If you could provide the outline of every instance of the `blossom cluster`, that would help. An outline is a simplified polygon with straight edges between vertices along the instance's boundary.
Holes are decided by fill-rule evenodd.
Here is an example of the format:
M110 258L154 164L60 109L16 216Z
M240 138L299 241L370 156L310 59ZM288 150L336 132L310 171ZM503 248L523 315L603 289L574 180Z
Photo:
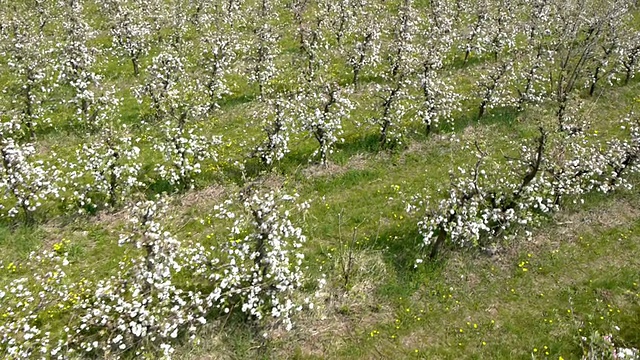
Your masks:
M216 208L215 217L228 224L228 237L215 244L204 245L194 240L182 240L167 229L169 200L165 197L154 201L141 201L128 207L128 225L120 234L118 244L124 248L124 257L111 275L95 281L78 275L79 268L69 257L66 242L54 245L54 250L31 254L27 261L8 267L13 279L1 289L0 352L12 358L46 357L60 358L96 356L114 358L157 355L170 359L176 342L188 335L193 336L200 327L231 312L243 312L267 337L274 326L282 326L287 330L292 330L294 314L306 308L313 308L313 302L299 290L308 279L303 248L306 238L301 228L294 224L290 211L303 211L309 206L305 203L291 204L297 198L277 191L251 191ZM55 321L64 321L65 327L52 329L49 324Z
M476 141L477 161L473 169L458 168L457 174L452 172L451 187L442 191L443 199L432 205L427 197L417 195L408 206L409 211L423 211L425 215L418 224L425 246L432 246L431 256L435 256L439 247L448 242L458 246L486 246L489 241L513 236L559 208L566 199L577 201L586 194L594 191L608 193L620 187L631 186L626 180L629 175L640 170L639 158L640 154L639 119L633 114L621 119L621 130L628 132L626 137L604 142L593 135L583 132L569 134L561 129L549 130L541 126L533 144L527 142L514 144L517 149L517 156L506 155L506 161L491 161L488 155Z
M35 147L31 144L20 144L11 137L3 137L3 133L0 137L0 154L1 158L0 169L0 190L3 202L0 206L0 216L13 218L21 213L27 223L32 223L34 219L34 212L48 199L59 198L61 189L54 179L60 175L60 171L56 167L35 158Z
M273 166L288 153L294 142L314 137L318 145L309 157L326 165L345 128L355 123L357 132L378 131L381 146L402 145L404 135L422 126L428 135L442 124L451 125L469 103L481 119L498 108L553 107L559 127L571 132L570 110L585 85L591 95L607 83L628 83L639 71L638 31L633 27L634 2L626 0L605 3L588 1L581 7L562 1L527 1L517 4L500 0L477 0L465 2L431 1L427 7L405 0L386 6L375 1L357 0L283 3L277 0L263 0L255 7L241 1L207 2L156 1L98 0L95 5L81 0L66 2L36 2L32 12L23 3L8 7L2 16L0 54L8 66L2 100L2 123L21 126L11 134L14 143L23 146L27 137L38 153L37 134L65 128L75 131L87 148L58 161L71 171L71 177L61 182L67 193L59 198L84 208L100 198L113 206L138 187L166 182L175 190L191 189L204 169L217 169L222 139L211 128L220 124L226 100L256 97L252 125L263 131L263 137L242 142L267 166ZM122 131L126 139L119 151L103 150L102 133L119 133L125 124L130 127ZM125 82L112 63L131 62L135 76ZM104 160L116 153L123 154L118 161L131 165L125 174ZM96 186L94 178L107 177L116 174L115 186ZM457 68L470 77L468 86L458 84ZM88 9L99 11L105 22L94 22ZM140 102L133 114L127 105L132 96ZM363 116L350 116L354 108L367 108ZM154 155L137 154L138 149L152 149ZM122 196L112 193L120 185Z

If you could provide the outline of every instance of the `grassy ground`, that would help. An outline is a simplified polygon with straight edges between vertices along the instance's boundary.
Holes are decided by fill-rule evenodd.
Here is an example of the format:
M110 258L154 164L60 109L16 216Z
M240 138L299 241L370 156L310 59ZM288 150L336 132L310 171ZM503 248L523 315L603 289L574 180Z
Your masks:
M450 139L454 133L461 142L478 139L490 150L509 152L507 140L529 134L536 121L548 115L534 109L518 114L510 110L496 111L477 122L471 118L478 104L471 99L457 118L454 128L443 128L427 138L417 128L408 135L406 148L388 152L379 150L374 128L363 131L356 123L370 118L372 105L364 86L351 121L345 125L345 138L326 168L307 162L316 145L310 139L297 139L292 152L273 170L262 176L265 187L283 186L311 201L312 207L302 222L309 239L308 257L313 260L312 273L328 275L329 286L317 301L317 310L302 314L293 333L281 333L265 348L259 348L260 338L235 319L223 319L206 327L194 342L188 342L178 351L181 359L327 358L522 359L573 359L582 356L580 336L588 336L595 330L613 334L621 345L640 348L640 196L636 191L620 192L612 196L590 196L585 204L567 209L535 232L531 240L523 239L500 247L493 253L447 248L439 260L414 268L415 259L422 256L415 215L406 215L404 200L421 191L433 196L449 182L448 171L458 166L467 167L475 156ZM217 233L209 236L213 207L245 185L245 175L255 175L260 168L249 159L245 174L230 164L245 160L246 148L239 146L245 139L258 136L258 130L246 122L256 105L251 92L243 92L238 96L227 99L215 120L207 124L209 132L224 135L227 146L221 150L224 162L198 179L198 189L175 196L168 228L180 237L215 242ZM110 272L121 258L122 250L115 245L125 217L119 212L102 212L92 217L61 214L52 209L47 218L32 228L0 224L0 263L5 267L26 257L29 252L64 243L77 274L99 278ZM613 124L633 106L640 91L640 83L636 81L624 87L606 88L586 100L582 111L600 132L613 131ZM66 158L86 139L74 132L56 131L39 135L38 146L42 154L53 149ZM483 65L477 62L452 72L459 86L471 91L470 68ZM122 116L135 122L140 110L133 98L126 98ZM114 74L111 80L126 83L132 79ZM0 269L0 282L11 275ZM123 71L110 63L111 72Z
M283 333L264 349L257 350L260 339L233 318L213 324L198 337L199 343L186 343L179 356L189 359L250 358L529 358L580 358L580 336L596 330L610 333L615 325L621 327L618 336L628 346L640 347L639 259L640 197L634 192L621 192L612 197L590 197L585 205L568 209L536 232L532 241L522 240L499 249L492 257L481 252L449 249L435 262L413 267L420 250L415 218L405 213L403 200L420 190L432 194L448 183L448 170L471 162L474 155L449 140L451 131L443 131L428 139L420 135L410 136L407 148L396 152L380 152L373 147L372 135L349 135L327 168L296 160L298 148L277 170L264 176L265 186L285 186L313 204L303 223L310 240L308 254L317 263L313 271L328 275L330 286L318 301L317 311L301 315L294 333ZM124 222L123 214L102 212L95 216L58 216L35 227L1 228L0 239L3 265L26 257L28 252L67 240L71 259L78 274L100 277L112 270L121 257L121 250L114 245ZM239 189L243 182L229 174L221 183L206 184L199 189L176 197L169 228L181 237L205 241L214 206ZM508 112L478 122L464 123L454 131L461 140L481 139L489 149L504 146L505 138L529 132L531 114L512 115ZM640 85L636 83L587 99L584 110L604 129L626 111L619 104L631 105ZM342 270L350 257L354 260L351 271Z
M587 204L567 210L535 233L533 240L508 245L492 256L479 252L448 249L437 262L413 268L420 242L415 225L416 220L405 213L402 200L422 189L431 194L448 182L447 171L455 165L468 163L472 156L450 142L446 132L429 139L416 137L405 150L396 153L356 151L341 164L335 163L326 168L309 165L290 166L266 176L266 186L285 185L313 202L304 224L310 239L309 255L317 264L315 271L326 273L332 285L318 301L318 311L301 315L295 332L282 335L268 346L267 354L257 349L257 340L248 329L231 319L225 324L216 323L200 335L200 344L186 344L180 354L188 359L247 358L265 357L276 358L531 358L578 358L581 353L579 336L595 329L609 333L615 324L621 328L619 336L629 346L640 347L640 305L637 285L640 281L638 237L640 233L640 197L634 192L617 193L613 198L596 196L588 199ZM123 222L121 213L103 213L93 217L59 217L34 228L5 229L0 241L3 249L2 260L21 259L31 250L50 247L62 239L69 240L71 259L79 272L90 270L98 277L112 269L120 258L120 250L114 245ZM208 228L199 222L200 218L207 220L215 205L238 189L238 185L231 181L177 196L170 228L183 238L204 239ZM482 138L489 143L502 141L499 135L516 134L529 128L522 119L487 120L459 130L460 138ZM607 97L628 98L636 91L637 85L609 93L596 101L607 103ZM346 280L345 264L351 256L354 264ZM595 116L616 116L613 109Z
M284 334L270 346L267 354L256 351L254 340L244 328L229 323L224 331L217 328L203 333L197 344L189 344L180 357L187 359L243 358L346 359L358 358L369 359L411 358L422 359L560 359L578 359L582 355L581 336L589 337L595 330L613 334L619 346L640 347L640 262L637 255L640 250L640 196L636 193L622 193L612 197L590 199L586 206L568 211L556 217L543 229L535 233L531 241L520 241L491 255L470 251L450 251L438 261L414 270L398 264L399 251L387 250L364 239L354 252L354 267L347 291L328 292L315 313L305 314L292 334ZM346 251L336 247L327 250L334 255L327 262L339 268ZM406 244L406 239L387 240L387 249L392 249L394 240Z

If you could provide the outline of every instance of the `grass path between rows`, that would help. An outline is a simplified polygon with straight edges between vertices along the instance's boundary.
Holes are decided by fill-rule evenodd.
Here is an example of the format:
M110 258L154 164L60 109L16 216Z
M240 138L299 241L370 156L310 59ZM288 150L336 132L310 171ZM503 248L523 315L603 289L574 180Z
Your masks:
M360 274L347 295L333 296L315 313L300 321L296 331L273 343L269 354L258 355L247 337L223 346L214 340L225 337L220 333L208 338L204 335L201 344L189 348L184 359L251 358L344 359L581 359L581 336L589 337L596 329L602 334L612 334L617 345L640 348L640 197L636 192L619 194L612 198L594 200L583 209L556 216L549 226L534 233L532 241L521 241L490 255L473 251L450 251L438 262L425 265L412 272L393 271L380 259L381 253L373 249L361 250L357 256Z

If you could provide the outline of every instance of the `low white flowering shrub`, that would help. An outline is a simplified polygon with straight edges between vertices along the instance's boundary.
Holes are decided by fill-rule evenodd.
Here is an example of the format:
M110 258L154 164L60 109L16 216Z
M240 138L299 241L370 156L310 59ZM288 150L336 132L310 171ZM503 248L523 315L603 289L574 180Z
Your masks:
M99 33L88 24L84 15L84 1L73 1L62 4L62 26L64 30L64 37L62 42L58 43L57 64L58 84L71 89L71 96L65 102L70 105L79 124L87 130L96 130L113 115L115 109L118 105L118 100L113 96L114 90L108 91L104 86L103 76L96 72L96 64L101 51L90 44Z
M27 223L32 223L34 219L34 212L45 202L49 199L60 196L59 191L59 184L54 180L60 177L60 171L54 166L41 160L36 160L34 156L36 151L33 144L21 144L11 137L5 137L5 134L0 134L0 195L2 199L0 206L0 216L13 218L21 213Z
M318 142L318 148L313 152L312 156L317 156L321 164L326 164L328 160L328 156L333 152L334 144L342 140L341 136L343 132L342 126L343 122L349 118L350 112L355 108L346 95L349 93L336 84L325 84L316 89L311 89L304 97L304 109L301 110L301 128L305 131Z
M66 185L73 192L71 198L73 207L78 207L81 212L89 210L93 211L99 208L113 208L123 203L143 185L140 179L142 165L139 160L140 150L126 131L126 126L119 129L112 127L105 127L93 141L89 141L76 150L74 161L64 162Z
M353 21L351 25L337 31L341 32L340 41L340 54L346 58L345 62L350 68L352 72L352 84L358 90L361 73L380 62L381 35L384 22L380 18L383 13L380 8L380 4L374 1L360 0L362 1L354 1L351 8Z
M292 136L297 132L296 119L296 102L301 101L300 96L292 95L287 97L283 96L274 99L263 97L264 106L253 114L255 120L261 124L266 137L254 150L253 154L259 157L263 164L269 166L283 159L286 154L290 151L289 146Z
M203 165L207 160L216 161L218 157L216 149L222 142L221 136L211 136L201 135L199 127L195 124L188 124L183 120L178 120L178 122L168 121L161 123L162 136L156 139L153 148L161 154L163 161L158 161L155 166L155 170L160 178L166 180L171 184L182 190L194 187L195 176L202 172Z
M480 246L480 241L488 237L497 237L506 235L518 224L525 225L533 221L538 213L547 213L555 208L552 200L540 196L541 184L544 180L543 158L548 134L541 128L535 147L523 146L521 150L521 157L506 166L495 163L485 165L488 154L476 143L478 160L467 176L466 169L459 168L457 176L452 173L451 187L445 192L445 198L434 207L427 206L427 214L418 225L423 236L424 244L433 246L431 256L435 256L440 246L447 240L459 246ZM419 208L429 201L418 200Z
M172 51L165 51L154 57L153 62L148 69L148 75L144 84L135 91L139 102L147 105L151 118L150 123L157 125L158 135L152 137L152 148L160 154L160 161L155 161L154 168L160 178L180 190L185 190L193 187L196 175L202 172L203 163L207 160L217 161L216 147L221 144L221 137L203 135L200 124L210 105L209 99L202 96L198 83L187 70L189 66L186 59Z
M413 109L414 105L410 98L410 90L416 81L413 73L416 62L416 29L418 18L417 11L412 0L408 0L403 2L396 15L393 19L392 29L393 33L393 39L383 53L381 64L384 70L379 75L387 81L382 84L376 84L375 91L375 97L379 99L379 115L370 120L378 127L380 132L380 144L384 146L401 144L405 129L402 125L403 118Z
M229 237L214 246L205 246L196 241L183 242L165 228L164 221L169 204L167 198L136 203L128 208L128 225L120 235L119 245L125 248L125 255L111 276L98 280L78 279L79 274L67 275L77 270L67 259L64 242L54 245L54 251L31 255L27 262L5 266L9 274L7 285L0 286L0 354L10 358L42 357L59 359L96 357L100 358L147 357L156 356L171 357L176 343L216 317L239 311L266 337L274 327L282 326L287 330L292 330L294 313L313 306L311 299L299 291L307 279L303 246L306 240L301 228L294 224L289 210L304 211L308 204L289 205L297 198L276 191L245 193L240 202L229 200L226 205L217 207L216 214L220 221L229 221Z
M29 4L4 4L0 19L4 25L0 27L0 54L3 60L3 75L8 75L0 100L4 109L14 110L14 117L20 124L26 136L32 140L36 139L36 132L51 124L50 113L52 105L47 101L55 89L55 64L51 61L55 52L55 46L52 40L44 33L43 28L51 15L48 11L52 9L46 4L37 4L33 10ZM36 11L41 12L42 18L38 16L33 16Z
M453 87L445 82L442 76L438 72L438 68L430 63L424 62L422 71L418 76L422 95L420 99L421 104L417 114L422 121L425 127L425 133L428 135L431 131L444 123L449 124L453 124L453 111L460 110L459 102L461 97L455 92Z
M306 239L301 228L294 225L290 217L290 211L285 204L295 201L296 197L274 191L263 193L250 189L242 195L242 209L236 213L222 207L218 207L219 212L217 216L234 220L230 229L230 240L220 247L221 253L225 254L226 262L235 266L224 272L221 284L221 292L226 293L229 298L228 303L237 303L242 312L258 320L272 318L285 325L286 330L293 328L292 316L306 306L313 306L308 298L301 301L295 296L296 290L302 286L305 279L304 255L302 249ZM309 207L307 203L300 203L293 208L302 211Z
M489 69L483 69L479 76L480 80L476 82L477 94L481 100L478 112L478 118L483 117L487 110L499 107L511 106L515 104L516 100L514 95L509 87L510 83L510 78L513 78L513 61L502 61L491 65Z
M272 82L282 70L277 65L275 60L282 51L278 43L281 37L279 24L280 20L279 13L275 11L276 1L270 0L263 0L260 6L248 7L248 13L244 13L255 21L250 22L250 37L246 39L242 47L244 51L244 62L247 70L244 74L249 81L257 85L258 89L258 94L260 98L266 95L270 95Z
M612 335L602 335L599 331L595 331L588 337L581 337L581 343L583 350L582 360L612 359L615 360L636 360L640 359L640 350L633 348L625 348L616 346Z
M146 12L153 6L145 7L137 7L132 4L122 0L100 0L96 2L100 7L102 12L109 21L110 33L112 37L112 46L111 51L114 55L127 58L131 62L135 76L140 75L140 60L144 55L148 54L152 41L152 27L147 18L150 15Z
M167 206L166 199L157 202L149 201L135 204L130 210L130 232L120 234L119 244L141 250L138 256L135 252L120 263L118 273L110 278L96 282L91 293L73 307L80 318L79 323L73 330L72 344L84 352L98 354L102 357L117 357L127 351L135 351L135 355L143 354L148 348L160 347L165 355L170 355L172 348L169 344L179 333L193 328L193 323L204 322L205 309L197 305L202 301L198 295L179 287L173 277L180 272L182 267L177 260L181 242L163 227L160 219Z
M538 219L558 209L566 197L579 198L589 192L595 191L607 193L620 187L631 187L626 178L629 173L636 173L640 170L638 161L640 157L640 124L636 115L623 118L621 127L629 136L602 143L595 135L590 136L583 132L569 134L560 128L552 132L540 127L538 136L532 144L521 144L518 156L506 156L506 162L493 162L487 165L488 154L476 143L478 161L470 171L459 167L457 174L452 173L451 187L443 191L444 198L435 205L430 205L429 199L418 195L408 207L409 211L420 209L427 213L418 224L425 246L431 246L431 257L435 257L439 248L447 241L459 246L480 246L482 240L516 235L518 229L535 224Z
M5 285L0 287L0 355L4 358L10 359L41 358L65 358L64 352L68 347L67 339L68 335L60 328L55 327L56 322L67 313L77 299L76 287L81 286L83 282L73 283L68 277L66 272L69 262L65 253L46 251L40 254L32 253L24 265L18 265L11 263L4 267L0 271L9 273L13 279Z

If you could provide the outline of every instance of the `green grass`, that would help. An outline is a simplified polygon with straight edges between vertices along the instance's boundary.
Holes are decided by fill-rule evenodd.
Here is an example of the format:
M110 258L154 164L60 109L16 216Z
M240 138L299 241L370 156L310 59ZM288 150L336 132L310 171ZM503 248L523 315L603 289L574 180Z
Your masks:
M287 355L293 353L299 359L332 358L346 358L495 359L530 359L533 353L539 359L578 359L581 355L579 336L589 336L594 329L605 333L613 331L617 344L632 347L639 347L638 320L640 313L640 278L638 257L640 223L637 210L640 199L636 194L622 194L612 199L603 199L577 212L558 217L556 221L534 235L533 240L517 242L494 257L468 251L448 252L440 261L424 265L414 271L392 268L393 260L386 260L388 273L384 281L362 301L372 306L363 309L353 305L353 311L343 309L341 318L334 324L317 320L304 324L301 330L305 342L299 345L284 342L273 347L285 346ZM341 326L349 330L337 336L331 332ZM402 251L389 246L389 253L398 255ZM614 325L621 327L619 333L612 329ZM328 314L336 311L327 307Z
M476 155L447 139L454 134L464 141L477 139L498 158L501 152L512 152L507 140L526 138L535 131L536 121L550 117L543 109L527 109L523 114L509 108L492 110L482 119L476 120L478 101L470 95L453 125L446 124L426 137L420 124L411 124L404 146L388 151L381 149L375 127L362 125L375 114L375 100L368 96L368 87L381 79L363 72L361 89L354 97L359 105L345 125L344 143L339 143L328 167L317 166L308 160L316 145L313 140L302 136L293 139L293 150L271 170L245 157L261 133L249 120L256 107L256 89L239 81L233 95L223 98L220 111L204 123L206 133L224 136L220 163L213 164L197 181L197 190L176 195L168 226L179 237L213 242L224 236L224 223L216 227L212 240L208 240L214 207L255 177L262 177L269 187L283 186L290 192L296 191L302 199L311 201L310 211L300 221L309 239L307 252L312 274L326 273L330 285L317 301L317 311L300 314L295 332L281 334L264 348L257 349L261 339L237 319L223 319L202 330L197 343L185 342L178 355L185 359L323 358L518 359L580 359L579 337L593 330L612 331L614 324L621 328L615 335L625 346L640 347L640 211L640 198L637 193L621 191L612 197L589 196L585 205L570 207L535 232L531 241L524 239L506 245L493 257L478 251L447 248L439 259L414 268L415 259L425 256L416 224L419 216L406 214L404 201L419 191L437 198L439 189L447 187L450 170L471 165ZM23 261L32 250L51 249L54 243L69 239L70 258L77 276L107 277L124 253L116 244L125 219L122 213L104 211L92 216L77 216L52 206L44 211L35 227L24 227L6 222L0 223L0 265ZM627 86L601 87L596 97L585 97L582 111L604 135L616 134L615 121L633 107L640 92L640 82L636 79ZM75 149L90 139L69 124L69 114L61 113L52 126L39 132L37 146L44 157L53 149L63 158L73 158ZM465 65L458 59L447 68L461 92L472 95L474 70L488 60L474 56ZM105 65L106 78L121 89L136 84L129 63L112 60ZM143 108L124 90L121 116L135 136L150 135L137 125ZM148 181L145 195L149 197L173 188L161 181ZM148 168L154 163L147 139L139 142ZM352 255L354 263L347 282L341 266ZM0 269L0 283L12 275ZM233 165L236 160L245 163L244 172ZM291 44L285 52L293 57L296 51ZM351 81L347 73L341 81ZM150 62L147 56L140 67Z
M638 212L620 213L620 203L631 203L623 210L639 206L638 196L623 192L614 198L589 197L587 205L568 209L578 219L571 223L571 235L563 234L564 226L551 223L538 231L532 243L524 241L507 247L497 259L476 252L448 249L438 261L412 269L419 250L420 237L415 226L417 219L405 214L402 200L419 191L433 194L448 183L448 170L472 162L474 155L446 141L447 132L443 131L431 138L411 137L406 149L390 153L366 150L366 144L356 149L337 149L336 157L344 156L344 162L325 168L294 160L269 176L273 182L294 190L313 203L304 223L309 240L309 257L330 277L340 278L335 254L341 245L353 246L355 256L363 262L344 295L339 285L332 290L340 300L318 301L326 307L315 314L303 314L296 331L271 344L268 351L274 358L369 358L390 357L413 358L529 358L535 347L543 355L545 346L549 347L549 359L562 356L566 359L579 357L579 323L594 317L592 328L611 329L609 321L596 321L607 305L615 306L616 312L611 321L621 328L620 337L630 346L638 346L638 291L633 284L638 282L638 238L640 227ZM115 244L124 219L117 213L86 217L76 216L56 217L33 228L2 229L3 264L25 258L30 251L51 246L62 239L69 239L73 247L71 262L81 270L95 271L93 277L109 273L123 253ZM206 357L253 358L260 355L255 348L257 340L241 324L227 323L221 336L216 328L201 334L202 343L215 342L217 347L185 347L182 351L185 357ZM196 220L209 217L214 206L242 185L242 180L223 180L223 195L207 197L209 182L192 194L204 196L195 204L186 201L172 210L175 216L168 226L181 237L203 239L209 229ZM477 124L471 122L454 130L464 138L481 137L489 148L504 144L503 135L529 133L530 126L525 117L503 119L497 116ZM607 216L623 218L617 226L593 226L580 219L599 208ZM604 94L597 104L609 104L609 98L633 100L638 84ZM592 115L604 121L624 112L612 106ZM523 261L531 262L526 273L518 265ZM355 226L358 244L349 244ZM324 311L327 320L319 320Z

